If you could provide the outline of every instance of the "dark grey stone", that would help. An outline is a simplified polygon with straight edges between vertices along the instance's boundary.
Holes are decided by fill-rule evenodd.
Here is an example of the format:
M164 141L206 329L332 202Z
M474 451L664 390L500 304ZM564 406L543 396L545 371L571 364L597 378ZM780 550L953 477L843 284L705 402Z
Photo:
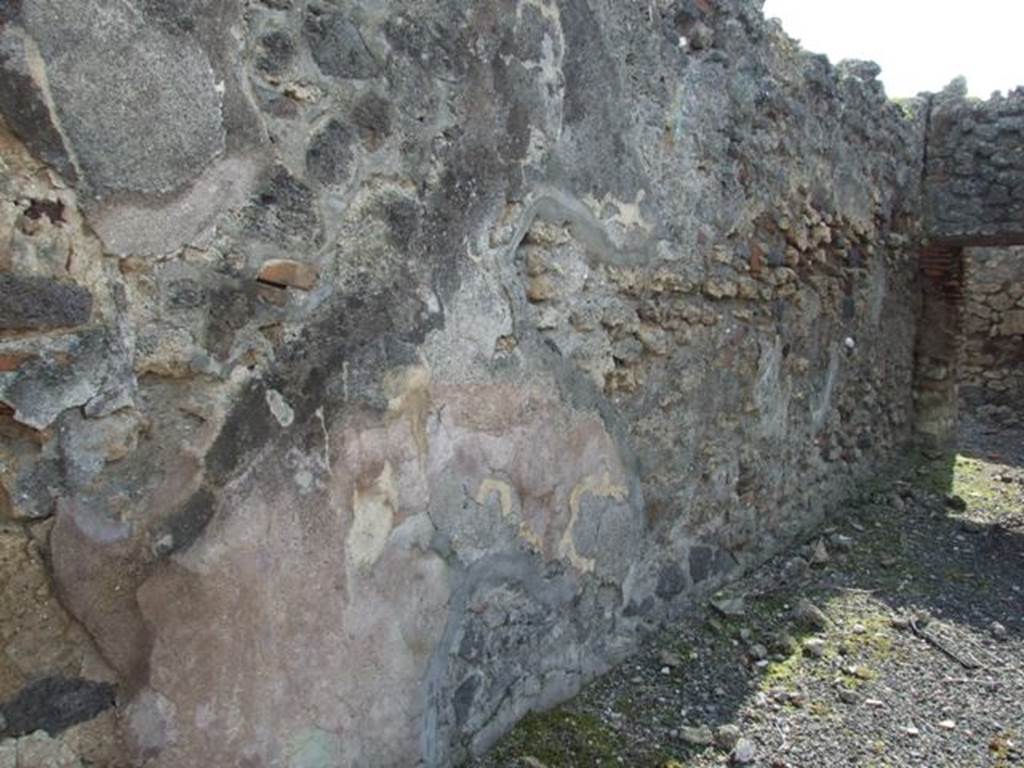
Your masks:
M209 303L206 328L206 348L217 358L224 359L229 355L237 332L258 316L259 307L257 295L258 287L252 283L237 283L233 281L207 288L202 300ZM189 291L183 298L192 301L199 301L201 297L193 291Z
M21 9L21 0L5 0L7 1L0 5L0 25L8 23L16 19L20 13Z
M361 140L372 150L392 133L391 120L391 104L387 99L373 92L369 92L361 97L352 110L352 122L359 133Z
M468 623L466 627L458 647L458 654L463 660L471 662L480 658L486 647L486 637L479 627L476 623Z
M967 503L961 496L949 494L945 498L946 506L957 512L963 512L967 510Z
M208 288L196 279L184 278L173 281L168 287L167 301L168 309L175 311L195 309L206 304Z
M703 545L697 545L690 548L689 564L690 578L695 585L704 582L712 574L716 551L710 547Z
M216 506L216 498L205 486L192 494L183 506L162 523L151 535L153 553L163 558L186 549L196 541L213 517Z
M56 103L63 132L68 138L90 190L99 195L120 192L162 193L175 190L197 176L224 147L225 134L222 122L222 100L208 56L193 36L147 22L147 17L128 3L113 5L97 0L84 0L71 4L53 0L25 0L22 21L44 57L50 91Z
M237 469L242 466L280 429L266 405L266 389L260 382L253 382L247 386L210 450L206 455L205 464L212 481L219 484L226 482Z
M27 500L22 505L22 514L29 519L43 519L51 517L55 513L56 500L66 492L64 473L60 460L43 456L31 468L19 478L15 488L16 495Z
M397 198L387 202L384 207L383 215L388 227L390 239L395 246L404 250L410 247L420 228L420 213L418 205L413 200L406 198Z
M462 727L468 719L480 685L480 680L478 676L474 675L469 677L458 686L453 696L453 706L455 714L457 727Z
M0 705L0 738L12 738L43 730L53 736L78 723L92 719L115 704L115 688L112 684L77 678L71 679L54 675L26 685L15 697Z
M56 170L71 184L77 181L77 173L41 91L29 73L23 40L0 28L0 112L12 130L22 140L33 154ZM3 6L9 10L9 4Z
M280 30L275 30L261 37L259 42L262 53L257 59L256 65L259 70L270 75L281 75L288 69L295 57L296 51L295 43L289 34Z
M307 10L303 30L314 60L324 74L347 79L368 79L380 74L381 66L369 48L356 22L350 14L341 10L313 5Z
M679 564L675 563L669 563L660 570L655 591L658 597L664 600L668 600L682 593L688 586L688 582L687 575Z
M307 173L309 177L324 184L341 184L349 179L353 159L352 145L354 140L353 131L348 126L336 120L332 119L312 138L306 153L306 161Z
M93 303L92 295L86 288L70 283L39 276L17 275L9 273L0 273L0 330L38 330L52 328L79 326L89 321Z
M655 602L652 596L647 596L641 601L634 600L627 604L623 610L623 615L628 618L632 618L645 616L651 613L655 607Z
M317 242L320 226L313 194L309 187L294 176L283 166L276 166L268 172L252 200L244 212L247 228L251 234L281 245L290 245Z
M392 49L429 72L458 81L465 76L470 65L470 52L461 19L444 21L432 19L427 14L413 13L398 13L388 19L383 30Z

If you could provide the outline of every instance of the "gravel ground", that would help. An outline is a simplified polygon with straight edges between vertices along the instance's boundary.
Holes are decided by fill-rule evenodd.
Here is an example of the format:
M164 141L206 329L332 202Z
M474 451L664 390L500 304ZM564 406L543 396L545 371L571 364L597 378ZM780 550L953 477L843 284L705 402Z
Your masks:
M834 521L796 550L779 556L686 619L654 636L636 656L558 709L529 716L477 766L649 766L675 768L744 764L780 768L803 766L1024 766L1024 435L968 426L958 457L918 465L897 482L837 511Z

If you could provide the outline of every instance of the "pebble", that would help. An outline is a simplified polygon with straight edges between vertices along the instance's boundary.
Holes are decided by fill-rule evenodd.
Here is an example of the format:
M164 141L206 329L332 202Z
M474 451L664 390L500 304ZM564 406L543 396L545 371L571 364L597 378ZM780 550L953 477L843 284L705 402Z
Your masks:
M862 680L869 680L874 676L871 670L864 665L858 665L856 666L846 667L843 671L847 674Z
M679 655L671 651L665 650L661 650L659 653L659 661L665 666L675 668L683 665L683 660Z
M733 749L737 744L740 738L740 731L737 725L730 724L719 726L715 733L715 743L720 749L728 751Z
M815 544L812 551L810 559L810 564L813 566L822 566L828 563L830 558L824 539L819 539Z
M859 702L860 698L856 692L846 688L839 688L838 697L843 703L850 704L855 704Z
M698 20L689 28L687 42L688 47L694 50L702 50L710 47L714 41L714 30L702 22Z
M832 543L836 550L841 552L848 553L852 551L854 543L854 541L851 537L841 534L835 534L832 538Z
M734 763L742 765L752 763L756 754L756 748L753 742L746 738L740 738L737 742L732 752L732 759Z
M971 534L977 534L982 533L985 529L985 524L975 520L964 519L959 522L960 529L966 533Z
M907 726L900 729L907 735L917 737L920 733L919 729L911 725L912 726Z
M802 557L797 556L789 559L784 567L785 577L790 580L798 580L807 574L810 566L807 560Z
M768 655L768 651L766 647L758 642L749 647L749 654L753 660L761 660L766 659Z
M938 722L938 726L945 730L954 730L956 727L956 722L952 720L949 719Z
M792 655L799 650L799 645L793 636L787 632L783 631L773 638L771 646L774 651L787 657Z
M818 629L825 629L828 624L828 620L824 613L815 605L805 598L801 598L794 610L794 618L799 622Z
M803 646L804 653L811 657L821 659L825 654L825 649L826 645L824 640L820 638L810 638L804 641Z
M702 725L694 727L685 726L680 729L679 735L682 740L687 743L696 746L708 746L714 743L714 735L708 725Z
M989 627L992 635L999 641L1006 640L1008 636L1008 630L1004 625L997 621L993 621Z
M711 604L714 609L724 616L729 617L740 617L745 615L745 605L743 597L729 598L723 598L715 598L711 600Z
M945 502L946 506L956 511L966 511L967 507L966 501L961 496L950 494L945 497Z

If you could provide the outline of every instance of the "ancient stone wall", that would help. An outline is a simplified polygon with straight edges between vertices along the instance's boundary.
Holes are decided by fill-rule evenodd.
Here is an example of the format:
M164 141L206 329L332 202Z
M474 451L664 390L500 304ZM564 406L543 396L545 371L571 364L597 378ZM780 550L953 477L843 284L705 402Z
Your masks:
M960 374L960 396L961 410L996 423L1017 423L1024 415L1024 248L970 248L965 250L964 337Z
M930 111L926 158L926 215L928 232L934 240L963 244L1024 244L1024 88L1019 88L1005 96L995 95L987 101L966 98L963 81L955 81L949 88L933 97Z
M20 0L0 11L0 510L6 567L0 684L4 759L26 766L39 748L118 766L444 766L485 748L523 713L563 698L630 651L641 632L779 547L890 462L911 431L917 223L924 117L886 102L872 65L805 54L748 0L627 3L616 0L395 0L384 2ZM27 588L45 619L19 614Z

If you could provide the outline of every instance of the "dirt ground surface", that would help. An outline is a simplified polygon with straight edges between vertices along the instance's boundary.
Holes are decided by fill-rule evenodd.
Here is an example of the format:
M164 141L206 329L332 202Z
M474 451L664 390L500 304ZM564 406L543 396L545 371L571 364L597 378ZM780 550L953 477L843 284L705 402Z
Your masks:
M783 554L717 596L691 616L653 636L640 653L558 709L529 715L476 766L487 767L636 766L660 768L698 768L735 764L782 768L844 766L1024 766L1024 431L996 430L966 423L957 456L912 462L900 479L866 491L858 502L846 505L802 546Z

